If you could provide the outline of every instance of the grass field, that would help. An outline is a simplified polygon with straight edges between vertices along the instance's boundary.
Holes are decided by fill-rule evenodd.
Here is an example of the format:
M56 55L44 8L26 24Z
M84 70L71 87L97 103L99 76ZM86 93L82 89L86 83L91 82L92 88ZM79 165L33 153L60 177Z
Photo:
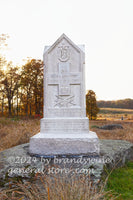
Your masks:
M0 144L0 151L17 145L29 142L30 137L36 134L40 131L40 120L38 119L25 119L9 118L0 118L0 139L1 137Z
M61 182L60 179L55 181L57 185L52 185L51 180L44 178L44 183L43 181L41 185L45 187L43 191L38 189L33 183L23 183L25 184L16 183L16 187L7 189L0 192L0 199L24 199L24 196L26 196L30 199L40 200L43 199L53 200L60 199L65 200L69 199L76 200L80 199L85 200L89 200L89 196L96 200L105 199L110 199L115 200L113 199L124 200L129 200L133 199L133 194L132 190L133 186L133 162L129 162L125 167L119 169L115 169L109 178L106 186L106 190L100 190L94 189L93 193L88 193L93 191L91 185L85 185L85 182L83 180L66 184L66 182ZM90 121L90 130L95 131L100 139L119 139L128 141L133 142L133 110L102 108L98 115L98 119L94 121ZM40 131L40 119L28 119L10 118L6 118L2 117L4 118L0 118L0 151L21 144L29 142L30 137L36 134ZM103 130L96 127L102 126L107 124L121 124L124 129L107 130ZM121 120L121 116L123 116L124 120ZM106 196L106 191L110 191ZM116 195L121 195L116 199ZM67 190L68 194L65 194Z
M98 120L92 121L90 121L90 130L95 131L100 139L117 139L126 140L132 142L133 142L133 120L130 119L133 117L133 110L113 109L114 110L108 109L103 109L106 113L98 115ZM0 151L17 145L29 142L31 136L35 135L36 134L40 131L40 119L28 119L10 118L6 118L2 117L4 118L0 118L0 139L1 137L0 146ZM100 126L108 124L114 124L114 123L122 125L124 129L108 130L103 130L95 127ZM120 120L120 116L124 113L126 114L125 115L124 120ZM122 114L114 114L114 113L115 112L119 112L123 112ZM109 113L113 111L113 114ZM107 111L109 111L109 112L108 114Z
M124 120L132 120L133 122L133 109L128 109L112 108L100 108L100 112L98 114L98 119L114 120L121 120L122 116Z
M110 121L106 120L107 121L101 120L97 120L95 121L90 121L90 129L95 132L96 132L100 140L101 139L107 139L126 140L132 142L133 142L133 122L127 121L116 121L108 120ZM121 124L123 127L123 129L107 130L99 129L95 127L100 126L106 125L108 124Z

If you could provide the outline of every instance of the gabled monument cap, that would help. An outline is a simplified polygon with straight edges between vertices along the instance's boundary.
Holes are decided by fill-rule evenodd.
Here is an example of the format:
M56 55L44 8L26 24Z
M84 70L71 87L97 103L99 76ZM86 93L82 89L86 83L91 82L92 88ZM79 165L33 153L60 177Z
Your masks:
M79 52L80 52L84 53L84 45L77 45L75 44L63 33L56 41L52 46L45 46L44 50L44 54L49 53L53 50L56 45L60 43L62 39L66 39L67 42L71 45Z

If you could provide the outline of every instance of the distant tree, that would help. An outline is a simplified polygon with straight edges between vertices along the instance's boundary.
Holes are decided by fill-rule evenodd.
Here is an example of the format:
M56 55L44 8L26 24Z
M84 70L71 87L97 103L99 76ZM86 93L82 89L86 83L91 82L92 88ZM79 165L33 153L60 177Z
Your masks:
M21 92L22 90L21 97L21 101L23 105L25 114L28 115L29 106L30 104L30 114L31 112L31 107L32 99L31 101L32 95L32 89L33 85L32 80L32 69L30 63L30 61L28 62L22 67L21 82Z
M6 66L7 62L5 57L4 54L4 50L6 49L7 45L6 41L8 40L6 39L10 37L6 34L0 34L0 110L3 117L4 109L4 101L6 97L5 94L4 88L2 82L3 81L5 76L4 71L4 66Z
M103 108L118 108L129 109L133 109L133 99L124 99L122 100L109 101L105 101L101 100L103 101L98 101L97 103L98 107Z
M29 112L30 115L32 115L32 111L36 113L34 114L40 114L41 109L43 106L42 107L43 101L43 63L41 60L31 59L33 60L28 60L26 64L22 67L21 81L21 85L22 91L23 94L21 99L24 106L24 109L27 116Z
M3 50L4 50L6 46L7 48L7 44L6 41L9 36L6 34L0 34L0 70L2 66L3 67L4 64L5 66L6 60L3 54Z
M33 59L31 60L31 64L33 71L33 92L34 96L35 108L35 114L40 114L41 108L41 104L43 104L43 62L41 60L37 60Z
M8 101L8 108L9 116L12 115L12 111L11 111L13 108L13 98L19 86L19 84L20 76L18 72L18 68L16 67L12 67L12 65L10 62L8 65L8 71L6 71L5 75L2 81L1 82L2 87L4 94L6 97Z
M90 120L95 120L97 117L98 111L99 113L99 108L97 106L96 99L96 95L94 91L90 90L88 90L86 96L86 109L87 117L88 115Z
M0 71L0 104L1 108L0 108L2 116L3 116L4 108L4 101L5 97L4 88L2 82L4 78L4 73L1 69Z

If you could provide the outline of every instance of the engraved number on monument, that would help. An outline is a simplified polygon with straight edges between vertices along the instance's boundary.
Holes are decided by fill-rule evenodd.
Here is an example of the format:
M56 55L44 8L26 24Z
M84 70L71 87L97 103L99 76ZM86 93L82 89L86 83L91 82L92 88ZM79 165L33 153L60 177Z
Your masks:
M58 58L61 62L65 62L69 60L70 56L70 51L69 46L65 46L63 45L59 47L58 48Z

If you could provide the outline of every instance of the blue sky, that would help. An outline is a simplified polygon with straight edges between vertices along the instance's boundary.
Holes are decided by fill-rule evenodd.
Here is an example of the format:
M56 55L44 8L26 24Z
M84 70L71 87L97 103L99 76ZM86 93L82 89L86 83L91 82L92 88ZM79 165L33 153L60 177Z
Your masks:
M13 60L15 64L22 65L22 60L28 57L42 59L43 51L45 45L52 45L61 34L64 33L76 44L85 44L86 62L86 90L91 89L95 91L98 99L101 100L111 100L127 98L133 98L133 93L132 89L133 83L133 11L133 0L21 0L0 0L0 33L8 33L10 37L8 40L8 51L6 51L7 59L9 60Z

